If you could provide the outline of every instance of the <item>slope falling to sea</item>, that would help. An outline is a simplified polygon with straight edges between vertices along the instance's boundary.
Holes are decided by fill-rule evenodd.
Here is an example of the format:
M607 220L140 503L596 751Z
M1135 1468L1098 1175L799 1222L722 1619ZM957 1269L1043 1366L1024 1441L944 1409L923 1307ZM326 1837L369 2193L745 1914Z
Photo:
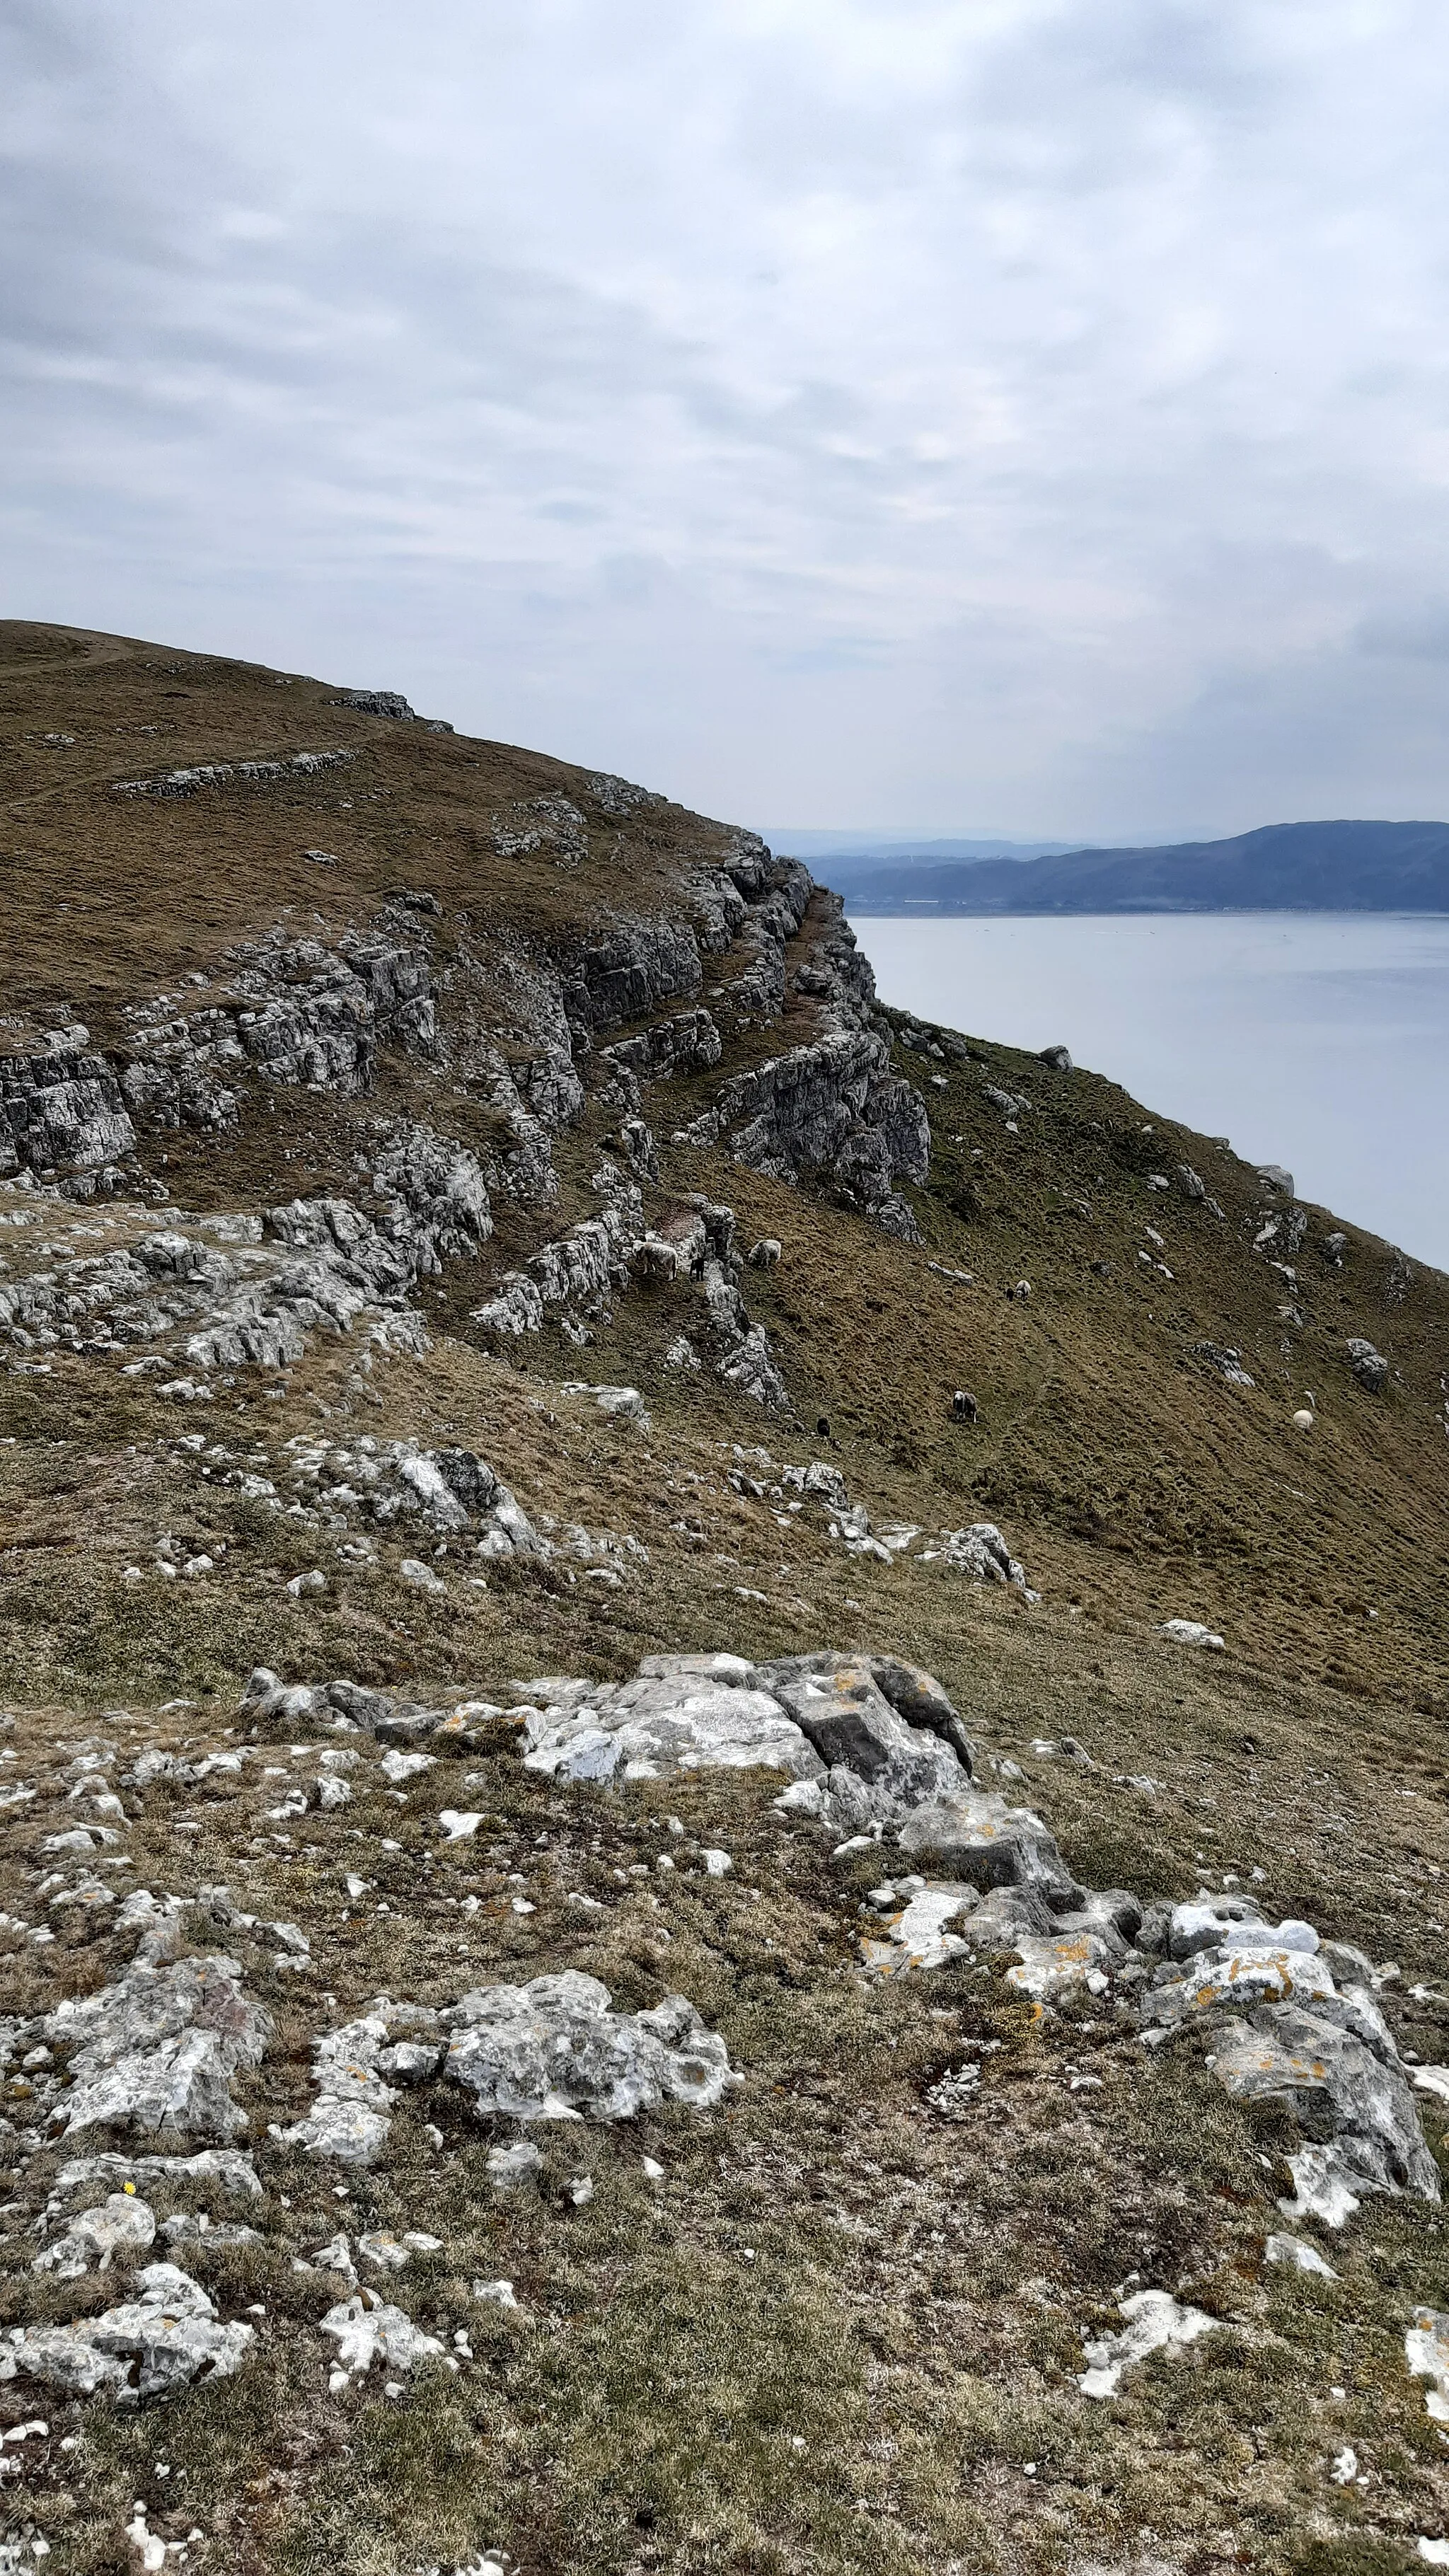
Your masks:
M887 1002L954 1025L988 1025L1006 1041L1030 1049L1064 1041L1076 1058L1193 1127L1227 1132L1245 1158L1287 1164L1307 1197L1348 1208L1415 1257L1449 1269L1449 1143L1442 1108L1449 1091L1449 922L1424 916L1245 914L1220 915L929 920L869 918L854 923Z

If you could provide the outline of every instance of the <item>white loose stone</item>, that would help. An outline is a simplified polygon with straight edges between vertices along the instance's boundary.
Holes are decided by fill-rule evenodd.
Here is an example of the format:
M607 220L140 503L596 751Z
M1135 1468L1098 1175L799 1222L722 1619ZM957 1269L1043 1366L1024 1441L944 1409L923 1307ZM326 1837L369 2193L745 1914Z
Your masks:
M337 2342L339 2367L354 2375L365 2375L379 2358L391 2369L409 2373L418 2362L432 2356L447 2358L440 2340L423 2332L402 2310L366 2288L353 2297L338 2303L320 2320L320 2331Z
M446 1585L430 1566L421 1560L413 1558L403 1558L398 1569L401 1578L413 1587L430 1594L441 1595L446 1592Z
M1449 2425L1449 2315L1423 2306L1415 2307L1413 2327L1405 2335L1405 2356L1410 2375L1429 2379L1433 2383L1426 2395L1426 2411L1435 2422Z
M1088 2367L1076 2382L1085 2396L1102 2400L1116 2395L1123 2371L1158 2350L1180 2348L1218 2327L1219 2321L1196 2308L1180 2304L1167 2292L1146 2290L1118 2303L1125 2326L1121 2332L1083 2341Z
M1332 2280L1340 2277L1315 2248L1303 2240L1286 2233L1274 2232L1267 2238L1265 2251L1268 2264L1284 2266Z

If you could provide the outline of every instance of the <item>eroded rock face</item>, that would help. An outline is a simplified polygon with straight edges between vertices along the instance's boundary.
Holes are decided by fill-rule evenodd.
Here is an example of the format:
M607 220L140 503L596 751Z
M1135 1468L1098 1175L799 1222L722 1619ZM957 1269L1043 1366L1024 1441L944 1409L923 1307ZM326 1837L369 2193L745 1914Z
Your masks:
M930 1130L925 1104L909 1083L891 1071L889 1043L875 1030L847 1026L726 1082L712 1108L680 1133L686 1141L706 1144L725 1141L735 1159L770 1177L793 1180L805 1174L829 1174L843 1195L905 1240L919 1240L913 1217L894 1189L898 1177L921 1183L929 1170Z
M720 1031L708 1008L701 1006L655 1023L651 1028L630 1039L618 1041L599 1050L598 1063L600 1071L608 1070L614 1076L613 1097L619 1105L637 1106L639 1082L708 1070L718 1063L723 1049ZM610 1100L610 1089L606 1087L603 1096Z
M813 905L818 924L810 957L795 968L795 991L818 1002L818 1037L723 1083L712 1105L677 1134L685 1141L710 1144L725 1140L734 1158L773 1178L825 1175L840 1194L904 1240L918 1240L916 1224L897 1186L900 1179L923 1181L929 1168L930 1126L921 1095L892 1069L889 1040L876 1024L874 975L857 948L838 897L813 885L798 861L772 861L758 843L703 890L718 928L705 944L724 946L737 939L753 958L729 990L735 1014L768 1022L781 1016L786 999L787 950Z
M257 1215L240 1213L189 1218L157 1228L145 1210L131 1211L130 1239L103 1253L60 1261L0 1286L0 1323L22 1347L33 1341L123 1358L128 1345L170 1346L178 1373L292 1365L316 1338L354 1337L365 1369L373 1353L426 1348L422 1317L408 1302L421 1276L438 1271L444 1256L475 1250L491 1230L487 1191L476 1159L421 1127L409 1126L396 1144L398 1172L379 1156L380 1206L374 1217L338 1196L293 1201Z
M308 1084L351 1099L371 1091L379 1046L396 1044L406 1052L431 1055L438 1044L436 1001L426 949L385 937L351 935L334 949L316 940L264 940L233 951L230 988L190 997L191 1007L177 1011L174 998L132 1007L130 1052L116 1057L115 1074L127 1109L141 1129L232 1127L239 1116L239 1090L249 1079L282 1088Z
M55 1182L73 1197L120 1189L139 1134L234 1128L264 1107L268 1089L304 1086L346 1101L369 1095L384 1048L445 1065L488 1105L495 1137L485 1156L396 1113L364 1120L370 1191L172 1223L170 1252L137 1242L2 1287L0 1321L13 1336L96 1353L176 1337L177 1391L206 1398L211 1373L294 1365L318 1335L355 1335L364 1370L377 1355L426 1349L422 1319L411 1301L418 1281L488 1242L497 1193L538 1205L558 1194L550 1138L580 1116L586 1085L626 1112L621 1150L633 1179L603 1190L607 1205L491 1284L473 1319L504 1338L538 1330L551 1313L582 1340L587 1316L639 1277L658 1283L638 1184L659 1185L658 1150L638 1107L648 1084L695 1075L719 1062L724 1041L718 1017L699 998L704 958L739 944L749 963L725 989L736 1026L784 1009L787 950L813 903L822 916L798 989L819 999L819 1037L729 1084L699 1126L761 1171L827 1173L835 1188L900 1235L916 1232L896 1182L925 1177L930 1134L921 1098L890 1067L889 1042L874 1022L874 983L833 898L817 895L804 868L739 835L721 865L702 871L681 891L693 918L620 914L606 936L559 958L511 941L507 980L518 1044L496 1027L498 973L466 944L442 975L433 968L432 897L397 890L366 928L301 940L282 928L233 948L202 987L127 1005L128 1041L108 1055L84 1052L85 1030L56 1030L50 1049L0 1061L0 1172ZM726 1250L711 1240L686 1272L704 1285L716 1374L747 1400L778 1410L789 1400L764 1329L746 1315ZM165 773L120 785L118 793L184 797L312 769L342 753ZM585 817L564 798L545 798L514 846L587 846ZM682 1000L687 1006L599 1049L595 1036ZM439 1009L447 985L458 988L445 1025Z
M608 1989L594 1978L568 1971L519 1986L499 1985L475 1990L439 2017L450 2034L445 2067L447 2077L471 2093L478 2113L527 2121L590 2118L618 2122L672 2100L705 2110L714 2107L735 2083L724 2041L708 2029L686 1997L671 1994L649 2012L615 2015Z
M525 1268L505 1273L486 1302L472 1311L471 1321L505 1343L539 1331L551 1314L559 1316L571 1340L587 1339L582 1319L599 1317L608 1298L626 1293L634 1282L657 1288L695 1281L701 1286L717 1375L751 1400L772 1409L785 1410L789 1400L763 1327L750 1322L737 1282L733 1210L701 1198L651 1231L639 1186L605 1159L592 1184L605 1203L599 1215L584 1220L531 1256Z
M579 952L576 981L564 985L570 1016L590 1032L601 1032L631 1020L641 1019L679 997L694 998L703 984L703 970L699 937L692 924L664 918L637 915L621 920L612 934Z
M0 1179L21 1172L87 1171L116 1162L132 1150L137 1138L114 1070L103 1056L59 1049L48 1056L0 1056Z

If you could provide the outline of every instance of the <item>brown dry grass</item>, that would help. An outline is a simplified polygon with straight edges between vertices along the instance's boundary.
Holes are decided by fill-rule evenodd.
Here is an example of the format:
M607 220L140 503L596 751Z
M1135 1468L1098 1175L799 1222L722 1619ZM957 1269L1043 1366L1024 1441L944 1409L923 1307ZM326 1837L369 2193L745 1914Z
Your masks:
M531 751L453 736L331 705L336 686L129 640L0 620L0 798L6 811L5 888L9 932L0 966L0 1011L36 1017L69 1002L103 1044L122 1037L121 1004L212 969L223 950L289 912L300 932L364 921L396 886L421 887L469 913L479 937L502 928L565 941L589 927L601 905L651 907L676 879L682 859L715 856L729 832L658 798L620 821L602 808L585 771ZM303 781L233 782L172 801L115 797L114 783L175 768L328 749L352 751L350 764ZM575 800L591 826L591 867L575 872L544 849L501 858L492 847L491 824L545 794ZM340 863L327 872L305 861L306 847L325 847ZM73 735L71 746L46 746L44 733Z

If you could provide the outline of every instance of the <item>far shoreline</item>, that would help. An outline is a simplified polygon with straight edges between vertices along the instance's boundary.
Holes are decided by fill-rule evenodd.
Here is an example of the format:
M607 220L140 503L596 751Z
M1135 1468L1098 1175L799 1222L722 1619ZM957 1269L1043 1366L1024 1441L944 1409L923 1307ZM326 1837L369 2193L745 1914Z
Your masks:
M970 906L926 898L887 906L867 901L855 902L847 892L842 895L848 917L856 919L946 919L1012 921L1033 920L1097 920L1167 918L1261 919L1276 916L1295 919L1449 920L1449 907L1418 907L1363 905L1292 905L1277 901L1260 905L1169 904L1101 906L1044 906L996 907Z

